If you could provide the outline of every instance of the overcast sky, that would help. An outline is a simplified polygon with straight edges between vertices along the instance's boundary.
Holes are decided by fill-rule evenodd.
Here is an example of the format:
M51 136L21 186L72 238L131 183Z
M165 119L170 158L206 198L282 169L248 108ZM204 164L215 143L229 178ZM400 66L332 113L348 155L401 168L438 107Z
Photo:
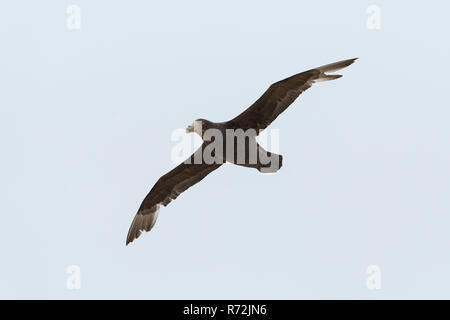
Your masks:
M449 50L450 7L447 2L405 1L166 1L152 4L148 1L30 1L4 1L0 6L0 66L1 224L0 298L186 298L271 298L449 298L450 157ZM342 71L343 79L315 84L270 126L279 130L283 167L276 175L262 175L255 170L225 164L161 211L155 228L127 247L124 242L131 222L143 198L160 176L173 169L171 136L175 129L184 128L198 117L220 122L234 117L258 98L271 83L313 67L359 56L357 63ZM377 286L369 285L376 275Z

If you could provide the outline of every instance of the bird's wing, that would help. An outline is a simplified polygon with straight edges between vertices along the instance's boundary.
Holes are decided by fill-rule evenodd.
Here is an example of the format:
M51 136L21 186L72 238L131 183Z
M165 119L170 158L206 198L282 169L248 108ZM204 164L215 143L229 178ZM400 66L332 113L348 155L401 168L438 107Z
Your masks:
M219 163L207 164L202 161L197 165L198 159L203 159L199 153L202 153L205 146L204 143L191 157L160 178L147 195L143 201L131 225L127 236L126 243L127 244L138 238L143 231L150 231L156 221L160 205L167 206L171 201L175 199L183 192L200 181L210 173L222 165Z
M230 121L234 126L246 130L248 129L263 130L281 114L284 110L288 108L301 93L311 87L314 82L330 80L340 78L342 75L329 75L324 72L331 72L339 70L348 66L358 58L341 61L306 71L295 75L275 83L271 85L257 101L242 113Z

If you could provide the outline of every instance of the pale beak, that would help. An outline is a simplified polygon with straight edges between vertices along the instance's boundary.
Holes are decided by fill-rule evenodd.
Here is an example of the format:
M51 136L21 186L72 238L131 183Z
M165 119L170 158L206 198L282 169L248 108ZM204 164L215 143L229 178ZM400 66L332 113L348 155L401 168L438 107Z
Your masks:
M190 133L194 132L194 126L193 125L189 125L186 129L186 133Z

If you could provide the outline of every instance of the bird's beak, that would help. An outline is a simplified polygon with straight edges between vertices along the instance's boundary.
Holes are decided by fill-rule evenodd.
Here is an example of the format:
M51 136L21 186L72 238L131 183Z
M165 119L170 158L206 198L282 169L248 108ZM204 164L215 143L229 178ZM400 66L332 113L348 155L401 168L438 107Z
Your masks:
M190 133L194 132L194 126L193 125L189 125L186 129L186 133Z

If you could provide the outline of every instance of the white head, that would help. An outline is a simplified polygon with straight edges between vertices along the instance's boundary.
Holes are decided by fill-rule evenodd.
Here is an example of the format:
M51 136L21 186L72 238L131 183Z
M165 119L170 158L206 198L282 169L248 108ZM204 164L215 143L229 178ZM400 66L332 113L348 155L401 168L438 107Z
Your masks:
M193 132L196 133L202 137L203 137L203 132L207 129L207 125L208 121L203 119L197 119L190 125L186 128L186 132L189 133Z

